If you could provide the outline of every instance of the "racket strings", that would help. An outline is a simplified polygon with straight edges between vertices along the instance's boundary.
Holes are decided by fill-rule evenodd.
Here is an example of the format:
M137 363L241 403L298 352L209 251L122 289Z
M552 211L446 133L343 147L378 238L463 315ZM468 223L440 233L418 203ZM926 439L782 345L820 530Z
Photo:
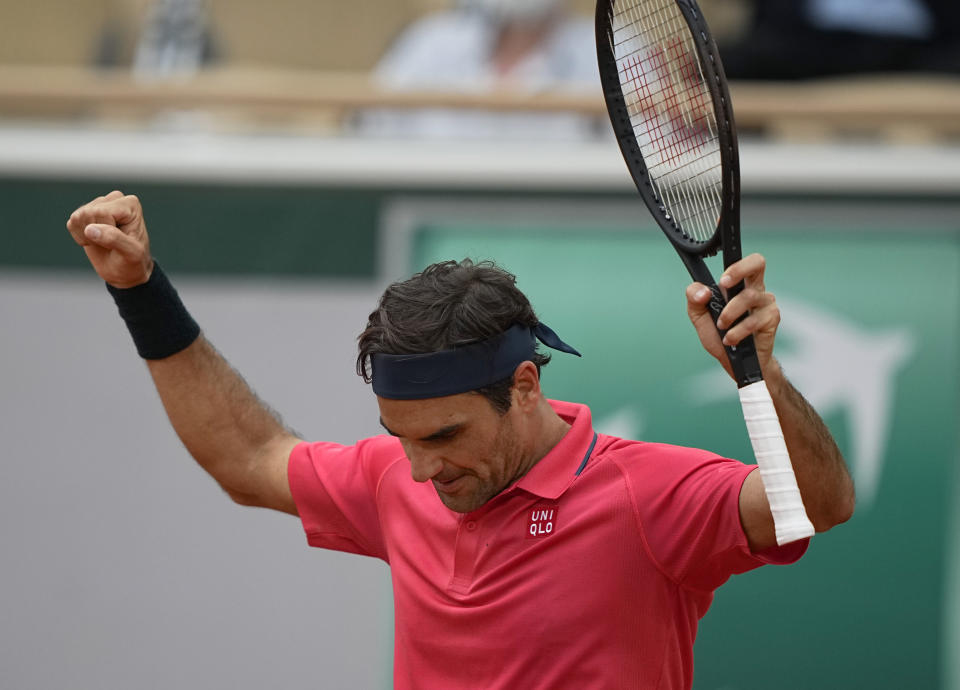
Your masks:
M722 177L718 130L710 94L689 28L674 0L613 0L611 47L617 62L621 90L630 118L631 126L656 194L668 214L688 237L699 242L709 241L716 232L722 204Z

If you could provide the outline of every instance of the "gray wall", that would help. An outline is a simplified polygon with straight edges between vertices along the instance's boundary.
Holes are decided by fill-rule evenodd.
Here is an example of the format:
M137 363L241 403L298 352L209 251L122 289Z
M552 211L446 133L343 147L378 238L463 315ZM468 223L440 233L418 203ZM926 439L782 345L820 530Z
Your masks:
M0 499L0 688L15 690L63 688L370 688L390 686L391 599L388 568L380 561L307 548L297 519L234 505L189 457L165 421L161 405L103 286L91 275L30 274L0 271ZM376 296L367 286L180 280L179 289L211 339L287 422L309 437L348 442L377 431L376 403L352 370L355 337Z

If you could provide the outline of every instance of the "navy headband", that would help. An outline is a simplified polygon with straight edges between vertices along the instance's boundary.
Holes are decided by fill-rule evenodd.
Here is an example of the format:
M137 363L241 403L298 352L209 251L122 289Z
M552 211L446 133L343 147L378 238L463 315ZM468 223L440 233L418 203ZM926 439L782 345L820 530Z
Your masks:
M514 325L503 333L486 340L447 350L422 354L373 354L371 358L372 387L375 394L383 398L405 400L441 397L472 391L510 377L519 364L532 358L536 351L536 340L553 349L580 356L579 352L561 340L549 327L540 323L533 328L520 324Z

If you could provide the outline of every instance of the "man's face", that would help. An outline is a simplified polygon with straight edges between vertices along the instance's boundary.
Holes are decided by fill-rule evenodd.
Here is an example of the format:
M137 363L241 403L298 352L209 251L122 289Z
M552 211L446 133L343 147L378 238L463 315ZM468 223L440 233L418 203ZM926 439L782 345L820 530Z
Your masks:
M517 432L518 421L514 406L501 416L484 396L474 393L419 400L391 400L378 397L381 423L390 434L398 437L411 464L412 477L417 482L431 481L444 505L454 511L464 513L476 510L519 478L527 469L523 464L523 447Z

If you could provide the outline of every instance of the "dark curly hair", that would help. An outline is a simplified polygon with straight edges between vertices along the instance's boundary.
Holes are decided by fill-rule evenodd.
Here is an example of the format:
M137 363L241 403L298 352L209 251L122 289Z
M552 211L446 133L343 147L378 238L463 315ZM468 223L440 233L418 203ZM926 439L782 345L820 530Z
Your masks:
M489 261L472 262L469 258L459 262L449 261L432 264L410 279L390 285L381 297L377 307L369 316L367 326L358 338L359 352L356 367L357 372L368 384L370 380L370 357L375 354L422 354L469 344L498 335L517 323L534 327L539 321L526 296L517 288L515 276ZM475 391L488 398L493 408L503 415L511 406L512 376ZM550 361L550 355L537 352L531 359L538 369Z

